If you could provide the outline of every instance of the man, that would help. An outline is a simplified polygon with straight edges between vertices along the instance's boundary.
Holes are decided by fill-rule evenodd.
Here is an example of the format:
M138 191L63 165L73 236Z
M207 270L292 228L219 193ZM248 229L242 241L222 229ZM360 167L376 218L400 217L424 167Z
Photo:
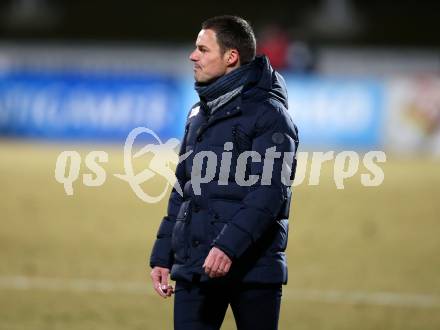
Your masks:
M290 184L284 184L287 169L287 179L293 179L296 165L294 157L298 145L297 130L287 111L287 93L283 78L272 69L266 57L255 56L256 42L252 28L244 19L233 16L220 16L205 20L196 41L196 47L189 57L194 66L195 88L201 100L189 112L179 155L190 153L188 157L177 165L176 177L183 190L183 197L173 188L168 205L168 213L161 223L150 259L151 275L155 290L164 298L174 293L174 329L219 329L230 304L238 329L277 329L281 296L281 285L287 283L287 268L285 254L291 193ZM168 283L169 273L176 282L175 290ZM281 153L292 156L285 158L280 157Z

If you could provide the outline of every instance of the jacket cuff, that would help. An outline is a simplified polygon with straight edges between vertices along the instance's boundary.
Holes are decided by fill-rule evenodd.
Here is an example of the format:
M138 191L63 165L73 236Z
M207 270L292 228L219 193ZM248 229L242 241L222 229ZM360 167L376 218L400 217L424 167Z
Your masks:
M242 229L238 226L233 223L228 223L226 226L213 242L212 245L217 247L227 254L231 259L238 259L249 247L252 243L252 238L246 231Z
M172 265L171 265L165 262L167 261L161 260L150 260L149 264L150 268L159 267L170 269L171 269Z
M164 237L156 239L154 244L150 258L150 267L158 266L167 268L171 268L171 267L174 262L174 260L171 248L171 237Z

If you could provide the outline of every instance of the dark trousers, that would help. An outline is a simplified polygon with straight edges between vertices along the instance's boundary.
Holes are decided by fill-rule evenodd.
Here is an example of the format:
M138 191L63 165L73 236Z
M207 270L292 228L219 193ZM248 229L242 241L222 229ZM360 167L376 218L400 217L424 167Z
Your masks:
M222 323L228 306L230 304L238 330L274 330L278 329L278 324L282 291L282 284L269 284L217 283L211 284L177 281L175 289L174 308L174 330L208 330L220 329Z

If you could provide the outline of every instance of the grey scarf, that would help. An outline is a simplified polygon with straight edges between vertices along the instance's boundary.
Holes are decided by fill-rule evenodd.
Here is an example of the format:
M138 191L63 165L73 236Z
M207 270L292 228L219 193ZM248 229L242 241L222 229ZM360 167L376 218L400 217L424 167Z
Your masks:
M213 113L222 106L231 100L241 92L245 84L251 69L251 63L241 66L225 75L207 84L195 83L195 88L200 98L200 100L206 104L211 114Z

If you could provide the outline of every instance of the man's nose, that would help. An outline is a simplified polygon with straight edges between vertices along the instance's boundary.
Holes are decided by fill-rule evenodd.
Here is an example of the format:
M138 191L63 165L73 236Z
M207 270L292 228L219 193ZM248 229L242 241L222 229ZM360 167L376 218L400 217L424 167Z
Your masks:
M192 61L197 61L196 50L195 50L190 54L189 59Z

